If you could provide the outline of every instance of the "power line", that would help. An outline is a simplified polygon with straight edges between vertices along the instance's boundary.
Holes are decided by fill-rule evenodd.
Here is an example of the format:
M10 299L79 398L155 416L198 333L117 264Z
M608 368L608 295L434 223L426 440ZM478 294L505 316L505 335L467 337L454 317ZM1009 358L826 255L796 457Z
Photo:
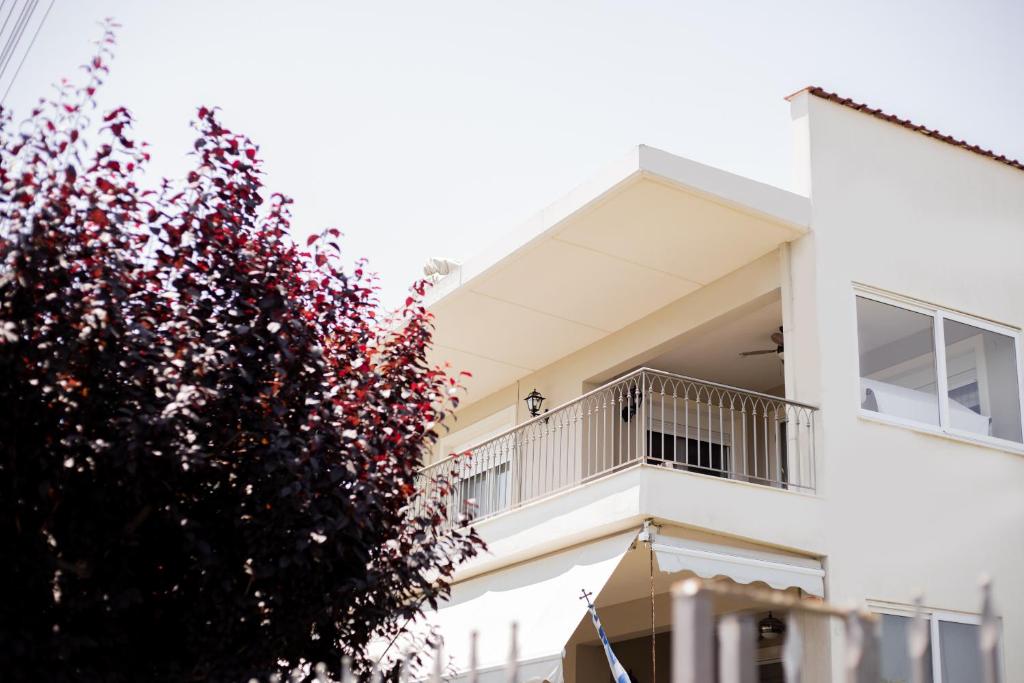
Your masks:
M14 0L11 5L10 9L0 29L0 37L2 37L6 30L8 24L18 6L17 0ZM7 4L7 0L4 0L3 5L0 5L0 12L4 8L2 6ZM3 50L6 51L7 47L7 43L5 43ZM9 36L8 41L9 43L10 37Z
M4 50L0 55L0 80L5 75L8 65L16 50L38 4L38 0L28 0L24 6L16 24L12 32L12 36Z
M2 97L0 97L0 105L5 101L24 64L28 55L36 41L47 18L56 0L51 0L31 39Z
M31 0L28 0L21 6L14 24L4 43L2 50L0 50L0 78L2 78L4 68L3 65L9 54L15 49L19 36L19 32L28 13L32 4ZM12 15L18 7L17 1L12 8ZM6 27L7 21L4 22Z

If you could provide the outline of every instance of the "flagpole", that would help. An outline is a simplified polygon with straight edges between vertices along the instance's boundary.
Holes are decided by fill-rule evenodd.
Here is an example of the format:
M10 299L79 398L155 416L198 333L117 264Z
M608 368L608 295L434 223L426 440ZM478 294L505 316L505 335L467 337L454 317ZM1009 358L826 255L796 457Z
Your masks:
M594 605L590 598L592 594L582 588L580 598L586 601L592 620L601 642L607 659L614 683L630 683L630 679L629 675L623 667L612 650L610 642L605 632L598 616Z

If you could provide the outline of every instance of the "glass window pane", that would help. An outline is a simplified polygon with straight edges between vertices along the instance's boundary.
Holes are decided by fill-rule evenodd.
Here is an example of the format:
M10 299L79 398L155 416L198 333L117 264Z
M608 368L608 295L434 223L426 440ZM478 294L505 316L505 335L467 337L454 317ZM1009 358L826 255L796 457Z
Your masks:
M889 683L909 683L911 679L911 663L908 651L908 631L913 620L909 617L882 614L881 619L881 667L882 681ZM926 673L926 681L931 682L931 657L930 648L927 657L928 667Z
M861 403L863 408L887 415L935 425L939 424L938 400L934 350L933 317L857 296L858 333L861 386Z
M470 514L475 517L483 517L501 511L508 506L509 485L508 466L507 462L466 477L459 482L461 493L463 512Z
M979 629L978 625L941 621L939 625L940 654L943 683L977 683L982 680L982 668L979 650Z
M1022 441L1021 419L1015 343L1012 337L947 319L944 324L950 427L1018 442Z

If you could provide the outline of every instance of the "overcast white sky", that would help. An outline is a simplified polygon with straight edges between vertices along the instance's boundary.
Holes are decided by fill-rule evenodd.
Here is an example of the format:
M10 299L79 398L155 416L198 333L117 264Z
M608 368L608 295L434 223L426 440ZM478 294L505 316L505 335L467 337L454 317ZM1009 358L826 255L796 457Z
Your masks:
M185 168L193 134L187 124L199 104L220 105L225 123L260 142L268 167L269 186L296 198L296 236L330 225L343 229L349 254L366 256L383 281L385 301L396 302L429 255L465 259L638 144L644 143L786 188L790 179L789 111L784 95L813 83L1019 159L1024 156L1024 2L1013 0L850 1L543 1L387 2L208 0L57 0L7 101L20 115L57 77L71 75L91 52L99 18L113 15L122 25L113 73L102 96L103 105L126 104L138 118L138 133L153 146L155 173L174 176Z

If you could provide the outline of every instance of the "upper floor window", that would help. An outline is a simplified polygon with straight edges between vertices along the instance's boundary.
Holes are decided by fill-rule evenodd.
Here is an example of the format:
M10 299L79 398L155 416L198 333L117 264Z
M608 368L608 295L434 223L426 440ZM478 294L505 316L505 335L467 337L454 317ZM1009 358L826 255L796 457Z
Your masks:
M921 304L892 299L866 292L857 292L857 304L861 408L909 423L933 425L951 433L1022 444L1021 343L1019 331Z

